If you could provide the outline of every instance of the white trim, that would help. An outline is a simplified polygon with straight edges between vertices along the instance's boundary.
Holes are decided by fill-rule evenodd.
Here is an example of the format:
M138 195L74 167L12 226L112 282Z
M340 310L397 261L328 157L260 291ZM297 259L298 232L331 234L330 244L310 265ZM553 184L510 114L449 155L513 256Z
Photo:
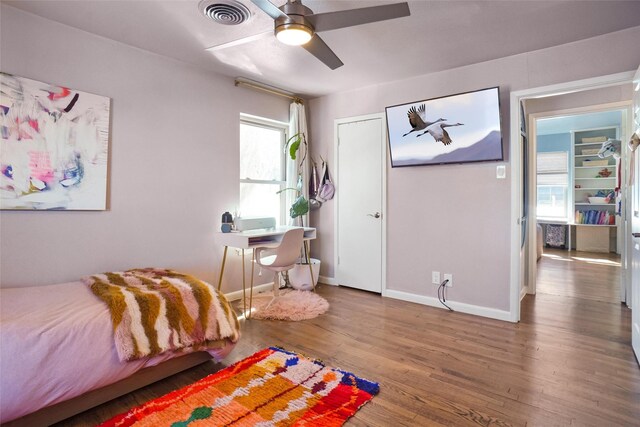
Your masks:
M328 285L337 286L339 286L338 285L334 278L320 275L318 281L320 283Z
M519 99L538 98L561 95L588 90L596 89L628 83L632 83L634 71L628 71L609 75L579 80L539 87L526 89L512 92L511 97L515 96ZM519 132L519 128L516 130Z
M612 102L588 106L578 107L566 109L532 113L527 116L535 120L546 118L560 117L601 112L607 112L617 110L622 110L627 108L631 105L631 101L618 101ZM580 129L579 132L587 130L595 130L605 128L611 128L611 126L600 126L602 127L587 129Z
M537 267L537 221L538 217L537 210L537 141L538 136L537 131L537 121L534 114L530 114L526 119L528 123L527 130L527 144L530 176L527 181L529 184L528 200L529 206L528 214L527 233L529 237L525 243L525 253L528 257L527 265L530 267L536 265ZM537 291L537 268L528 268L528 274L525 279L525 283L521 285L521 291L520 302L523 297L522 293L524 288L527 293L535 295ZM567 182L567 216L564 220L570 223L569 210L569 206L573 206L572 202L573 192L573 182ZM571 238L571 226L568 226L568 245L570 250ZM568 160L573 163L573 147L572 145ZM534 176L536 185L532 185L531 180ZM573 164L567 166L570 170ZM569 174L569 169L567 171L567 181Z
M496 309L473 305L447 300L447 304L455 311L463 313L475 315L504 321L511 321L511 316L510 312ZM385 289L384 296L391 298L415 303L429 306L437 308L446 309L439 301L438 298L421 295L413 294L397 290Z
M538 119L544 119L603 112L620 111L622 118L620 127L616 126L618 139L627 140L625 136L627 127L625 123L626 115L631 113L632 101L617 101L612 102L566 109L537 112L528 115L530 140L528 147L530 155L529 171L537 170L537 165L531 162L537 158L537 129L537 123ZM626 250L630 233L625 232L624 225L628 213L627 206L628 205L626 175L624 171L626 163L628 148L626 144L622 144L622 160L618 172L622 176L621 185L624 190L622 194L623 214L620 223L616 225L616 250L621 256L623 260L627 259ZM575 169L580 167L575 167L575 132L581 132L611 128L613 126L605 126L601 127L570 130L571 139L570 156L570 167L573 171L573 182L569 183L569 195L568 200L570 209L567 236L567 250L571 251L573 216L576 204L574 195ZM527 286L530 294L535 294L537 283L537 268L529 268ZM528 239L527 245L530 256L529 261L529 266L536 266L536 239ZM532 176L529 181L530 206L537 207L537 186L533 184ZM530 221L531 227L529 236L535 236L535 221ZM620 274L624 275L626 267L623 261ZM624 304L624 289L621 288L621 297ZM529 210L531 218L537 218L537 214L531 217L531 212L536 210ZM621 275L621 287L624 280Z
M519 124L520 116L520 102L525 99L556 95L618 85L632 82L635 71L630 71L604 76L511 92L510 97L510 143L511 191L511 226L510 231L511 235L510 264L510 300L509 321L518 322L520 318L520 274L522 267L520 259L521 228L519 222L521 197L522 197L520 180L521 172L520 128Z
M265 292L271 292L273 288L273 283L267 283L260 285L254 285L254 295ZM242 289L235 291L224 294L226 299L230 301L242 300ZM334 286L338 286L334 278L327 277L323 276L319 276L318 282L322 284L330 285ZM249 298L250 291L248 288L246 291L247 298Z
M289 123L263 117L253 115L240 112L240 117L241 121L246 121L255 124L260 124L264 126L270 127L274 127L283 128L288 134L289 128Z
M381 123L381 154L382 170L381 183L382 191L381 212L382 216L381 233L381 248L382 252L381 257L381 293L384 297L386 286L387 258L387 144L387 133L385 116L384 112L339 119L334 120L334 159L335 165L333 174L335 182L339 182L338 174L339 170L338 141L339 142L338 133L339 125L354 122L379 119ZM337 271L339 251L338 244L339 240L338 229L338 198L336 196L334 206L334 266ZM333 285L339 285L335 278L331 279ZM337 191L340 191L338 186Z
M510 145L509 149L511 176L511 211L510 232L511 236L510 263L510 288L509 321L517 323L520 319L520 302L519 298L521 285L521 233L522 227L520 223L520 205L522 198L522 194L520 190L521 182L521 173L520 169L521 153L520 116L520 101L519 92L512 92L510 95Z
M528 292L528 287L526 286L524 287L522 287L520 294L520 302L525 297Z
M284 146L289 137L289 124L287 123L267 118L256 116L244 113L240 113L239 129L242 125L249 126L258 127L271 130L276 130L281 132L280 150L280 163L281 173L280 180L263 180L247 178L239 178L238 194L240 194L240 187L244 184L275 185L279 185L279 191L284 190L287 186L287 156L285 153ZM289 218L286 203L286 197L280 197L280 216L278 219L279 224L286 225ZM240 209L240 215L242 216L242 209L238 200L237 209ZM241 140L240 133L239 131L238 148L240 150ZM239 167L242 162L240 158Z
M269 292L273 290L273 282L265 284L259 285L254 285L253 292L254 296L259 293L266 292L264 291L269 291ZM243 290L242 289L235 291L224 294L226 299L229 301L234 301L242 299ZM250 293L250 289L246 289L246 297L249 298Z

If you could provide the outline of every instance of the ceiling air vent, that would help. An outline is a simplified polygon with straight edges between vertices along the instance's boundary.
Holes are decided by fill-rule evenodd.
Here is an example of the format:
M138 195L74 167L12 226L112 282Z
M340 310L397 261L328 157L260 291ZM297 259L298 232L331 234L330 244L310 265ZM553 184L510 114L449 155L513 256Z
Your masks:
M226 25L236 25L246 22L251 16L251 12L247 7L238 1L234 0L204 0L199 3L199 10L207 17L218 23Z

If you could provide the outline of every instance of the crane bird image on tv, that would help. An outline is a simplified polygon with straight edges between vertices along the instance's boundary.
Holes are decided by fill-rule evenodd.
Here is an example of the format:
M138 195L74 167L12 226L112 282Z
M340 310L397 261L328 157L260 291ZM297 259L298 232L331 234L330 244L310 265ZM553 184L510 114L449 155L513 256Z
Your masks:
M445 129L446 127L461 126L465 124L461 123L447 123L443 121L439 120L434 123L426 128L424 132L415 137L419 137L427 133L429 133L436 141L440 141L446 146L452 143L453 141L448 133Z
M421 104L417 109L414 105L408 110L407 114L412 130L404 134L403 137L404 137L413 132L419 131L424 129L433 124L439 121L443 121L448 120L441 118L433 122L427 120L426 117L425 104Z

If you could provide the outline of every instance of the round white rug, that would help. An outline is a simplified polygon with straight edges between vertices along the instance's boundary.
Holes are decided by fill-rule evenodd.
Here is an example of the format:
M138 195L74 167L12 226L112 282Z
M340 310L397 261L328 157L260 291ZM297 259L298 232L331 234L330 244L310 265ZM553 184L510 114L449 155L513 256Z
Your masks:
M322 297L315 292L307 291L283 289L271 304L272 295L254 295L253 300L253 312L250 318L257 319L266 319L296 321L312 319L326 312L329 307L329 303ZM247 307L249 302L247 297Z

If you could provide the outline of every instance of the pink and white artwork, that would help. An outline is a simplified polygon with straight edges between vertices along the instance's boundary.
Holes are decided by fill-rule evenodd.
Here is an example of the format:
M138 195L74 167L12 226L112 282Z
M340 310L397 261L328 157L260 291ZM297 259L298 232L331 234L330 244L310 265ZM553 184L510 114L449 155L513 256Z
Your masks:
M0 209L37 210L106 210L110 103L109 98L37 81L0 72Z

